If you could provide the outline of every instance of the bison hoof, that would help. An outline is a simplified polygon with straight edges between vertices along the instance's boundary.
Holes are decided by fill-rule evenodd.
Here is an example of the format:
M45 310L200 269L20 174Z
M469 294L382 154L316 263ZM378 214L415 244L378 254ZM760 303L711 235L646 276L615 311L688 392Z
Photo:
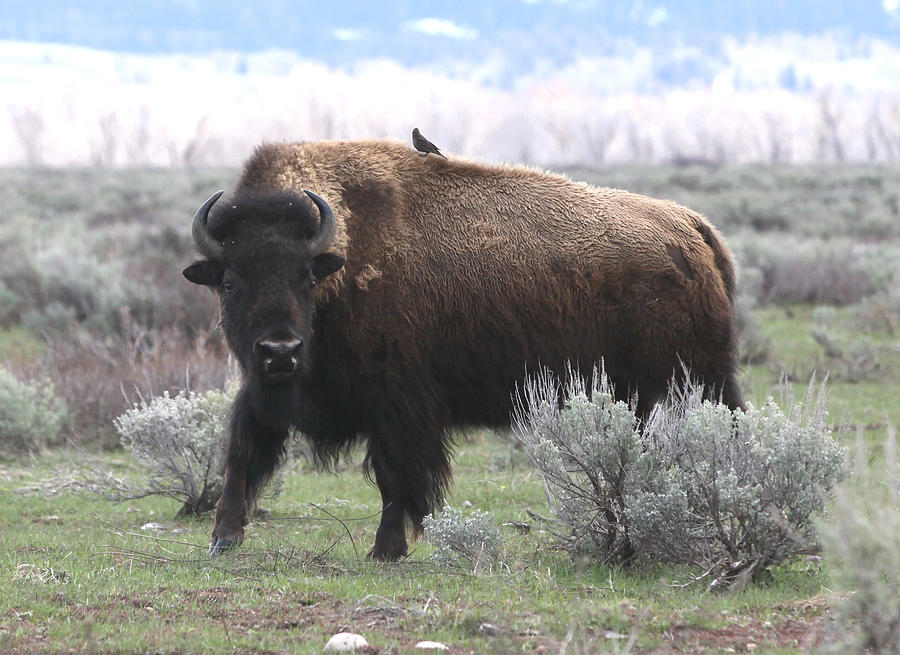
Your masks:
M209 555L214 557L222 554L237 547L241 543L237 540L229 538L219 538L209 546Z
M407 552L379 551L374 547L367 553L367 559L383 562L391 562L398 561L407 556Z
M368 559L384 562L390 562L397 561L404 558L408 555L408 551L405 536L402 532L396 534L392 534L387 532L378 532L373 546L367 555Z

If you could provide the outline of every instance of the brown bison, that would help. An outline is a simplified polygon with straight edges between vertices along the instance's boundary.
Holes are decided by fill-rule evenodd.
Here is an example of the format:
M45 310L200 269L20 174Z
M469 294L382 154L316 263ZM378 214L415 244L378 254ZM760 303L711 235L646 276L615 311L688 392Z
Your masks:
M193 226L194 242L205 257L183 271L188 280L214 288L220 298L225 335L243 370L243 385L233 407L224 486L211 536L213 554L240 543L252 502L278 463L291 429L302 431L325 463L359 439L367 442L366 469L381 491L383 511L370 556L393 561L407 554L406 520L417 533L424 517L440 502L450 478L451 426L508 426L513 392L527 372L545 367L562 374L568 362L585 375L601 360L621 399L638 395L637 409L645 415L684 365L729 407L741 406L736 376L733 261L716 230L702 216L674 203L579 183L534 169L422 157L398 143L374 141L263 145L247 162L232 198L210 214L219 192L198 209Z

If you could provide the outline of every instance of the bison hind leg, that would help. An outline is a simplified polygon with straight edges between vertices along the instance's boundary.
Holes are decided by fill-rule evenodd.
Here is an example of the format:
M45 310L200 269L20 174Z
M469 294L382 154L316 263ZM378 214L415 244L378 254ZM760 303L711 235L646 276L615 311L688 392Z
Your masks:
M740 386L737 380L737 375L733 372L727 375L724 381L721 394L721 401L731 409L740 409L745 410L746 408L741 396Z
M403 455L382 442L370 440L366 465L381 493L383 508L373 547L367 556L378 561L395 561L407 556L406 523L410 522L414 538L421 534L423 520L443 499L444 487L449 478L449 458L440 445L440 453L431 452L431 457L424 456L420 446L420 452L407 452Z

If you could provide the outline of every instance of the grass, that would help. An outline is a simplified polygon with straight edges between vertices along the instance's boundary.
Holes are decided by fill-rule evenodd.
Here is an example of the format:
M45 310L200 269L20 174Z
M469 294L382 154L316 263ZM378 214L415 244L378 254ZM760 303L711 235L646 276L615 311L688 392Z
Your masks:
M413 652L418 639L447 642L458 652L729 652L754 644L757 653L801 652L825 635L832 601L828 565L797 560L775 571L771 583L723 596L706 593L703 583L680 587L693 573L669 567L638 573L575 560L555 549L553 539L529 513L549 515L541 481L506 435L477 432L458 441L450 505L491 511L499 522L529 522L530 533L503 527L508 570L476 575L465 569L438 569L429 561L430 545L417 541L410 558L398 564L377 564L364 559L378 522L378 492L363 480L357 455L335 473L320 472L301 461L290 462L281 496L263 502L268 512L252 526L249 539L238 552L213 560L205 554L211 518L174 521L178 503L157 497L115 504L76 489L89 467L113 468L117 475L136 473L124 452L101 453L65 448L0 466L0 525L16 527L0 532L0 583L7 592L0 601L0 652L263 652L318 653L331 634L344 630L359 632L383 652ZM877 442L885 417L897 422L897 401L889 394L858 401L885 382L845 383L831 382L832 414L868 427L868 440ZM813 315L804 308L759 311L765 331L773 337L775 361L813 348L805 340ZM751 368L752 400L762 401L778 380L773 368Z
M0 328L0 362L8 364L16 365L35 360L44 353L44 343L30 331L20 326L14 326L7 328Z
M900 402L897 392L900 381L900 342L895 335L870 331L862 337L850 318L850 309L844 308L835 310L828 326L834 335L847 344L863 338L868 339L877 350L880 367L871 377L854 383L834 374L835 363L824 356L822 349L811 336L811 330L822 323L814 317L815 308L803 305L783 308L765 308L755 312L764 327L765 334L771 338L773 346L769 361L765 364L748 367L745 374L745 385L750 399L762 400L771 395L777 398L780 378L785 373L792 381L798 396L804 391L803 387L813 374L820 380L828 375L829 413L838 430L852 433L862 428L867 443L876 445L884 442L887 425L900 425Z
M213 560L204 552L211 519L173 521L178 503L160 498L115 504L69 488L84 474L74 462L85 454L58 449L31 461L0 468L0 523L17 527L0 535L0 582L7 591L0 601L0 649L4 652L242 652L318 653L331 635L344 629L362 633L375 647L410 653L418 639L442 640L462 652L518 652L550 648L555 653L568 638L573 653L621 648L633 638L632 650L666 649L698 639L728 647L746 639L768 653L792 647L779 631L804 637L821 622L821 599L828 576L802 562L776 572L774 583L727 596L708 596L701 585L681 589L676 585L690 573L670 568L640 574L576 561L554 549L552 539L526 512L547 513L541 482L530 468L516 463L490 472L489 465L511 451L510 443L495 435L479 432L459 446L451 504L492 511L498 521L531 521L532 529L527 535L504 527L509 571L477 576L466 570L438 569L428 561L430 546L419 540L409 560L396 564L377 564L363 559L377 524L377 492L363 481L357 462L338 475L314 471L301 462L293 464L280 497L263 503L269 512L252 526L251 537L237 553ZM122 454L89 456L118 470L129 467Z

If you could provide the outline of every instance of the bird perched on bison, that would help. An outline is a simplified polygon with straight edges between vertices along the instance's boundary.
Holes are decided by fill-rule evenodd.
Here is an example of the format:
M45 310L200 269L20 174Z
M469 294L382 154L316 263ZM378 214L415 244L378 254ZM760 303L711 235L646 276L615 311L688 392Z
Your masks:
M201 206L193 220L193 238L203 258L185 269L187 280L213 288L219 296L224 334L242 369L243 381L232 411L224 485L212 531L211 550L215 554L240 543L256 497L284 454L286 438L295 428L305 435L320 461L330 463L357 441L366 443L365 469L380 491L383 509L370 556L393 561L407 554L406 524L419 533L425 516L440 505L451 476L451 427L509 425L513 393L528 372L545 366L561 377L569 365L586 378L601 360L620 400L637 395L637 412L645 417L685 366L707 387L709 397L736 407L742 406L736 376L733 261L717 230L700 215L675 203L580 183L532 169L450 160L438 171L402 144L382 141L264 144L250 157L230 199L213 209L218 193Z
M412 132L412 141L414 148L425 156L432 153L446 159L446 158L434 144L423 136L417 128L414 128Z

